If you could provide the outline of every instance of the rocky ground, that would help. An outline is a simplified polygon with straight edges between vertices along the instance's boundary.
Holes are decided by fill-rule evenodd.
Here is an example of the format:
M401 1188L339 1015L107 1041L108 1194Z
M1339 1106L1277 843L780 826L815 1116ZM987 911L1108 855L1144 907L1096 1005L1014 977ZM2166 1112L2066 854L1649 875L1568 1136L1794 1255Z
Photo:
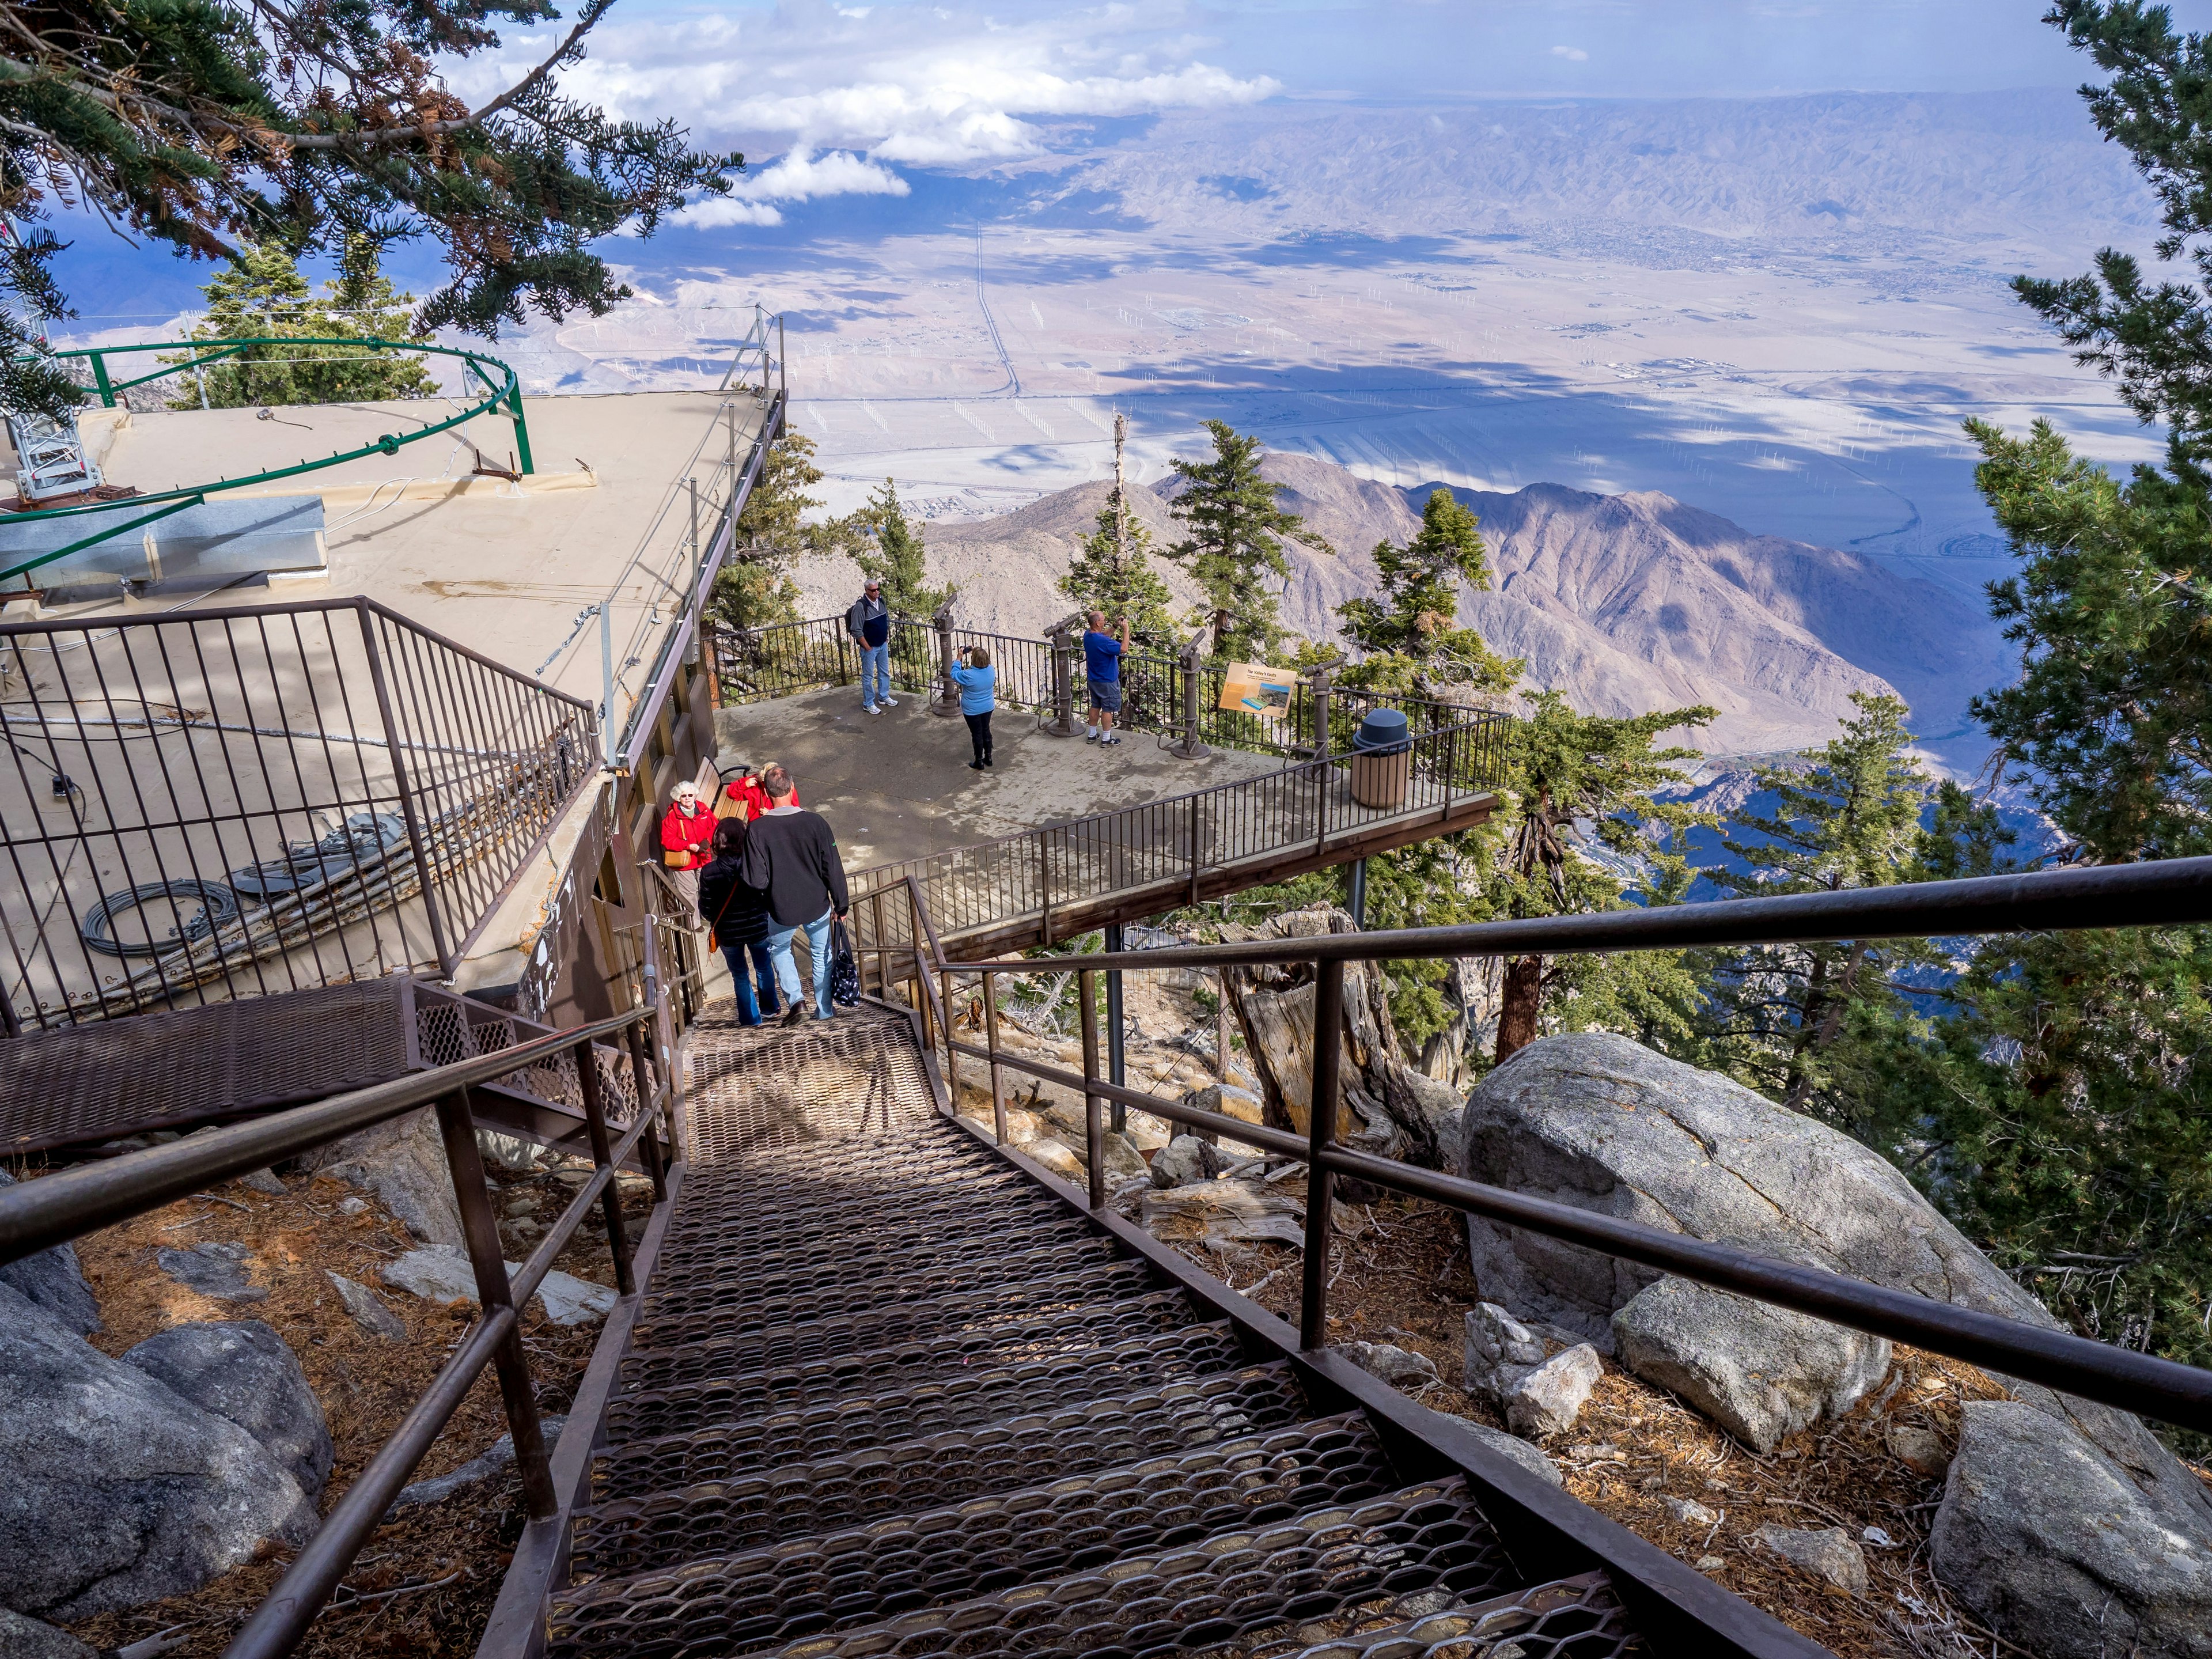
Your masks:
M1967 1364L1820 1326L1750 1333L1796 1345L1786 1358L1819 1373L1795 1425L1737 1414L1733 1434L1718 1425L1729 1406L1705 1389L1703 1409L1650 1379L1660 1368L1636 1355L1638 1376L1585 1345L1593 1332L1530 1322L1520 1359L1587 1373L1554 1419L1513 1407L1490 1358L1470 1356L1470 1319L1491 1297L1523 1307L1535 1288L1523 1270L1478 1280L1464 1224L1438 1206L1396 1199L1340 1207L1331 1265L1331 1340L1421 1403L1500 1431L1516 1428L1560 1477L1565 1490L1848 1659L1988 1659L2097 1651L2098 1633L2063 1628L2065 1607L2081 1604L2081 1583L2143 1618L2148 1651L2197 1653L2187 1635L2199 1589L2182 1558L2097 1556L2105 1541L2062 1516L2056 1525L2002 1540L2012 1598L1997 1620L1978 1616L1935 1576L1930 1553L1971 1403L1984 1412L2021 1412L2000 1383ZM1230 1285L1295 1323L1302 1269L1303 1166L1174 1139L1168 1121L1134 1112L1126 1135L1108 1137L1108 1183L1115 1207ZM1256 1121L1261 1075L1281 1059L1247 1054L1242 1028L1231 1026L1225 1074L1216 1079L1213 1007L1200 976L1169 972L1127 975L1129 1085L1168 1097L1199 1096ZM1009 1135L1049 1170L1083 1179L1080 1099L1009 1072ZM1662 1315L1739 1313L1747 1330L1765 1317L1752 1306L1668 1279L1645 1291L1619 1330L1663 1324ZM1046 1021L1029 1030L1004 1021L1002 1046L1079 1070L1080 1047ZM962 1075L961 1110L987 1126L992 1109L983 1066ZM1870 1212L1900 1200L1841 1172L1832 1184ZM1984 1455L1973 1474L2038 1485L2045 1471L2002 1469ZM2112 1511L2154 1496L2140 1471ZM2031 1440L2069 1438L2039 1414L2027 1426ZM2212 1471L2168 1466L2212 1496ZM1980 1526L2011 1501L1982 1502ZM1480 1314L1479 1328L1495 1334L1500 1315ZM2051 1489L2073 1492L2051 1465Z
M326 1424L330 1463L318 1507L325 1512L422 1394L473 1316L471 1305L409 1292L385 1278L422 1260L425 1245L381 1205L336 1176L262 1173L251 1182L231 1182L78 1241L76 1251L101 1322L85 1340L102 1353L119 1358L150 1338L220 1322L259 1322L294 1355ZM374 1537L300 1650L303 1655L459 1656L473 1652L524 1516L495 1380L487 1372L416 1472L411 1498ZM124 1650L169 1635L162 1652L216 1656L289 1563L291 1551L265 1544L258 1557L198 1589L131 1608L59 1623L93 1650ZM541 1412L554 1418L565 1410L598 1334L598 1317L557 1324L540 1299L524 1318ZM521 1261L584 1177L573 1165L494 1175L509 1259ZM604 1232L586 1224L558 1258L556 1270L611 1288L613 1269ZM624 1206L635 1236L651 1201L650 1186L624 1182Z

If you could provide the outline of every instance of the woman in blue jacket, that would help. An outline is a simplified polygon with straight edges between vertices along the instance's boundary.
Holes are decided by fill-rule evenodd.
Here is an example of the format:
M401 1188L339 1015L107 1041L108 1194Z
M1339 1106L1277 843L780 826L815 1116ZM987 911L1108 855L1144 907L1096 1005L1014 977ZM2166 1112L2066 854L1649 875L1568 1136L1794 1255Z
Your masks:
M961 710L970 734L975 757L969 763L970 770L992 769L991 716L995 705L995 675L988 650L980 645L967 648L950 672L959 692Z

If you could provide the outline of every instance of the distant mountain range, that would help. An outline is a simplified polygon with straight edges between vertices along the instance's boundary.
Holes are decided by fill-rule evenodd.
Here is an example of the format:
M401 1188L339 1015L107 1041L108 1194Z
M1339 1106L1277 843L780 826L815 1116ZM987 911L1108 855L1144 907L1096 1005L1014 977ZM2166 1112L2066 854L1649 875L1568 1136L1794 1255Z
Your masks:
M1773 753L1826 741L1851 710L1850 693L1893 689L1912 706L1914 729L1930 739L1962 734L1966 699L2008 676L2004 645L1987 616L1955 592L1850 552L1759 535L1656 492L1604 496L1541 483L1510 494L1454 489L1479 515L1493 574L1490 592L1462 591L1460 617L1502 653L1526 659L1528 684L1561 690L1583 711L1622 714L1706 702L1720 717L1686 740L1716 756ZM965 627L1034 638L1071 608L1054 586L1109 496L1104 483L1063 489L999 518L930 524L926 532L933 579L959 583L958 616ZM1264 470L1334 552L1294 547L1283 614L1291 629L1317 640L1336 635L1335 606L1377 587L1375 544L1410 539L1432 484L1400 490L1306 455L1269 454ZM848 563L822 561L798 572L811 615L843 608L854 578ZM1133 514L1163 547L1181 533L1169 513L1171 482L1132 491ZM1158 561L1181 604L1194 606L1198 592L1172 560Z

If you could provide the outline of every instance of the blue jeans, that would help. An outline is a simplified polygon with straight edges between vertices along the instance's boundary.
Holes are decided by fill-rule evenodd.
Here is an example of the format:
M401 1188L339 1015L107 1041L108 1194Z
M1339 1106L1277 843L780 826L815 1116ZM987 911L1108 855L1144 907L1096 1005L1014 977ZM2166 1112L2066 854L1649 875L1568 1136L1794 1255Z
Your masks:
M730 943L721 948L732 976L740 1023L750 1027L780 1012L774 968L766 940L744 945ZM750 957L751 972L748 973L747 956Z
M878 702L890 696L891 691L890 647L887 640L882 646L860 646L860 682L863 708L872 708Z
M795 1006L799 1003L803 991L793 956L795 936L803 931L808 941L818 1016L824 1019L831 1018L830 944L833 912L827 909L820 917L799 927L771 927L767 948L779 983L787 1001Z

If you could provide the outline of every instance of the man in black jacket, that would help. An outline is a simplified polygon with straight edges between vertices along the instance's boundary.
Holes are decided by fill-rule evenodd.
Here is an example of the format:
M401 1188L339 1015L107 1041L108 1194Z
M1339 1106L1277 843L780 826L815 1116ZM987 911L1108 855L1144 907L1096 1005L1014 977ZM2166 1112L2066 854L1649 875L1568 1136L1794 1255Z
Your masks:
M832 830L820 815L794 805L795 785L787 769L776 764L763 771L759 781L770 799L770 809L750 824L746 838L742 878L745 885L765 891L770 922L767 948L788 1008L782 1020L787 1026L805 1021L807 1014L793 953L795 935L803 929L809 943L817 1019L831 1019L830 943L832 917L843 917L849 909L848 890Z
M884 708L897 707L897 701L890 693L890 641L891 621L878 577L871 575L866 580L863 596L848 609L845 625L860 650L862 707L864 711L875 715Z

